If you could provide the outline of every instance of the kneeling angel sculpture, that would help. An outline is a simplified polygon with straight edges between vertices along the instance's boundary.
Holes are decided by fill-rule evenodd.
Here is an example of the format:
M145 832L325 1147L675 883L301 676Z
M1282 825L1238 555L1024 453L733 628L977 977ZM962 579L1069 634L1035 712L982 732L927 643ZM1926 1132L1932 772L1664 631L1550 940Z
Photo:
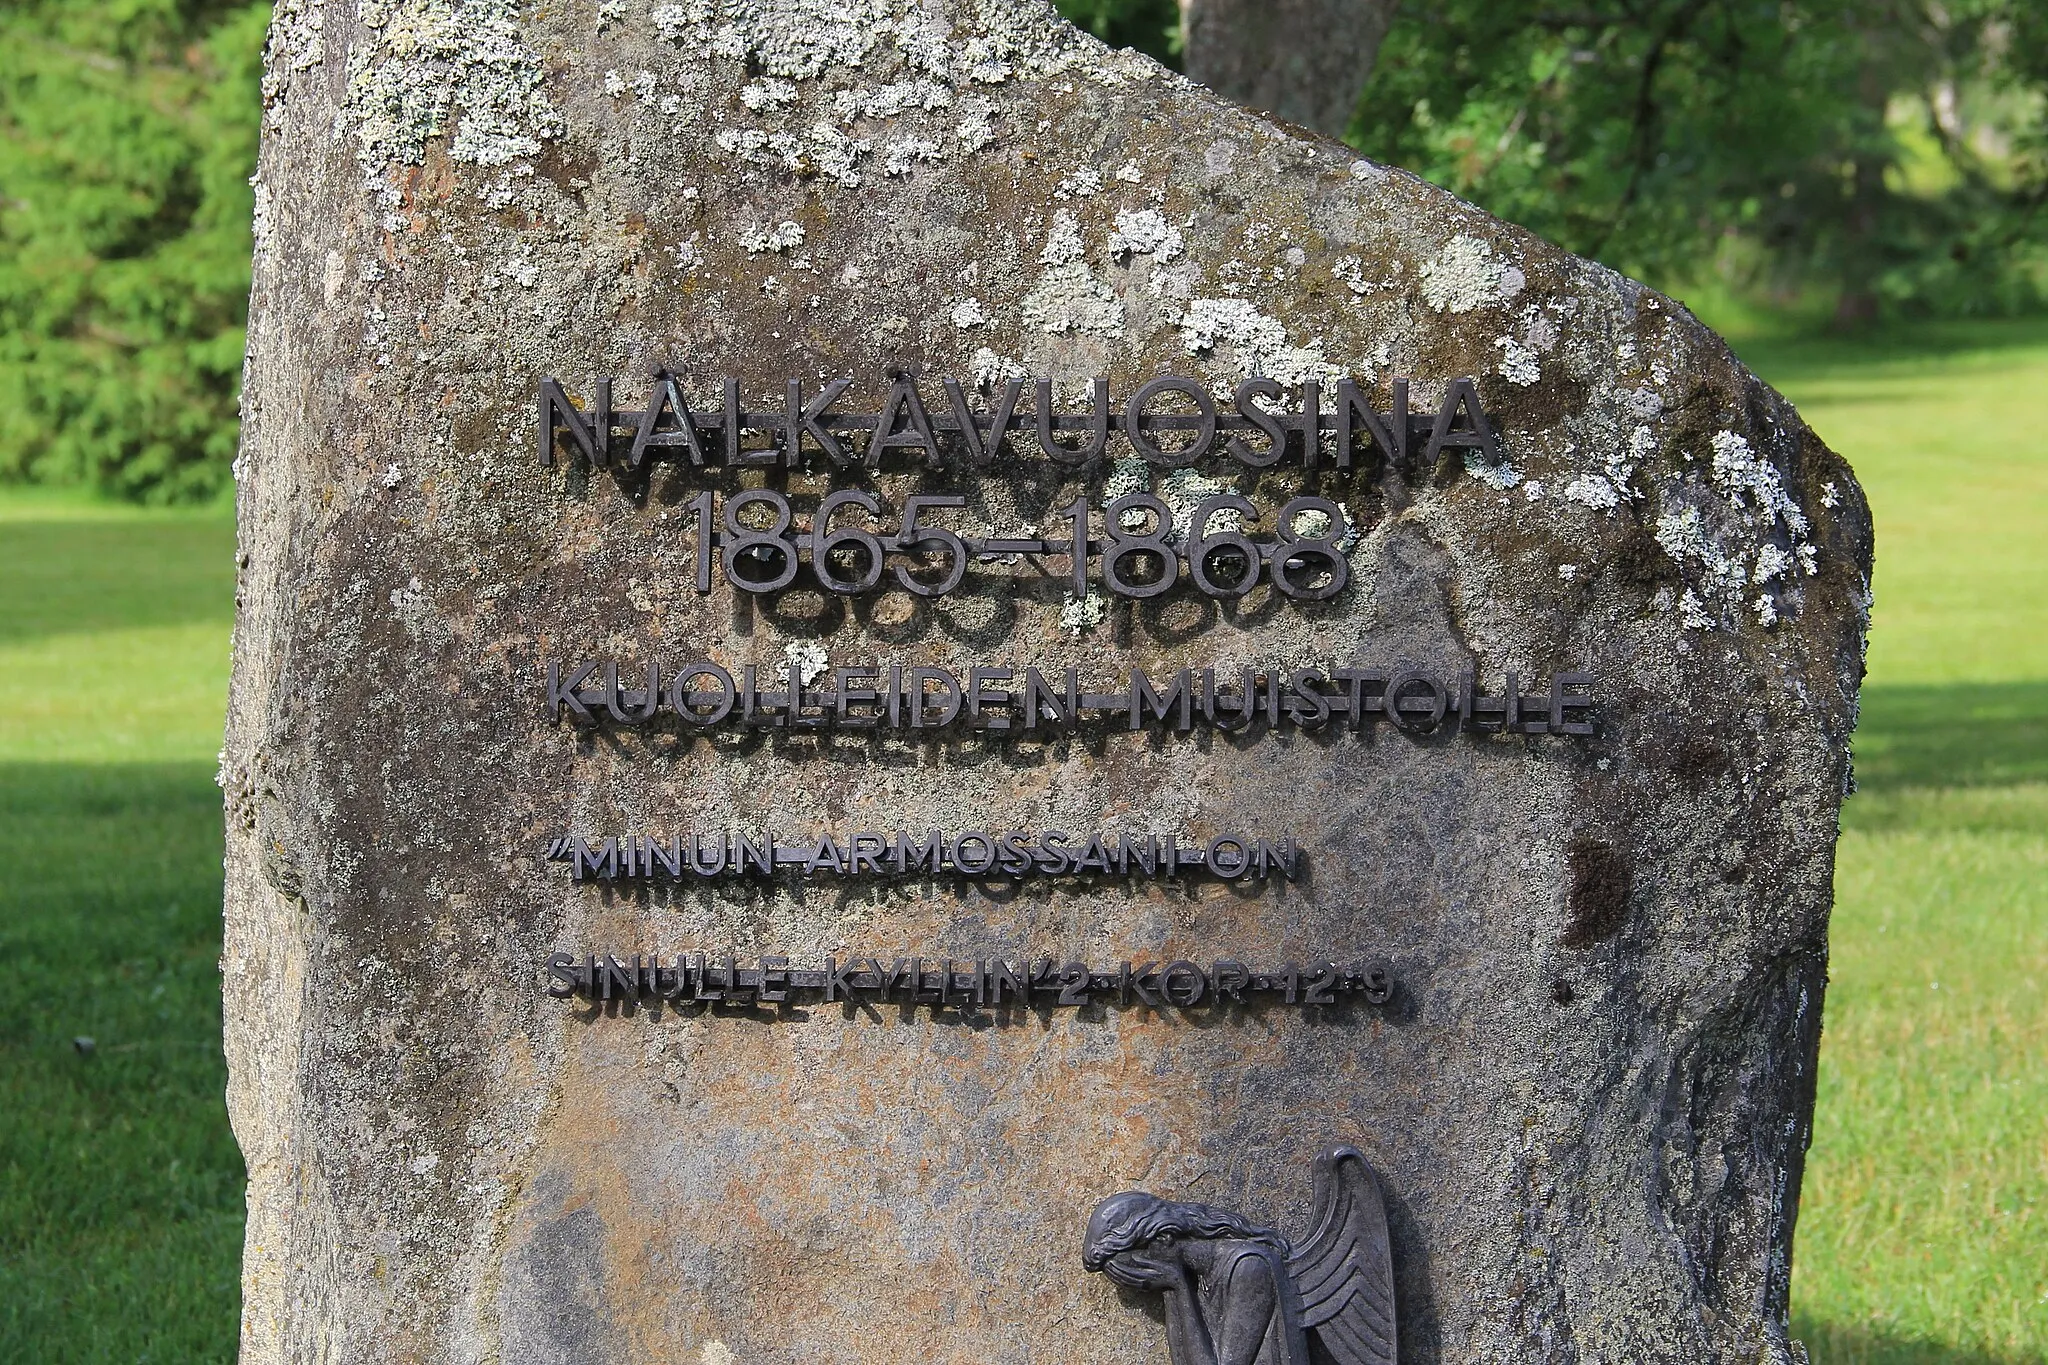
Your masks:
M1383 1201L1376 1181L1358 1149L1335 1146L1314 1162L1314 1229L1297 1247L1278 1232L1208 1205L1169 1202L1136 1190L1116 1194L1099 1202L1088 1223L1082 1264L1127 1287L1163 1294L1170 1359L1176 1365L1397 1365L1390 1247Z

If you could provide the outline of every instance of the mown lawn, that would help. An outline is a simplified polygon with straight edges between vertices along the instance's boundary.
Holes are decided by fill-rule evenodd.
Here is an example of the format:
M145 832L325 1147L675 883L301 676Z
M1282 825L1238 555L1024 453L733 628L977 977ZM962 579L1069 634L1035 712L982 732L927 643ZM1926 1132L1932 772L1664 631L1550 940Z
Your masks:
M1860 471L1879 517L1878 608L1857 758L1861 790L1845 816L1817 1129L1799 1230L1794 1317L1817 1365L2044 1365L2048 1360L2048 842L2048 326L1929 328L1874 344L1743 347ZM213 783L231 616L233 531L222 514L138 513L45 496L0 496L0 976L0 1362L226 1361L234 1351L241 1165L226 1127L219 1046L219 803Z
M1795 1266L1795 1328L1825 1365L2037 1365L2048 1358L2048 766L2048 327L2035 323L1934 327L1888 344L1742 348L1858 471L1878 519L1877 605L1856 751L1859 792L1846 808L1839 856L1817 1126L1801 1210Z
M227 1127L220 1039L220 802L212 780L220 737L232 609L232 523L222 514L143 513L17 493L0 500L0 955L0 1335L0 1362L174 1362L231 1360L235 1348L242 1164Z

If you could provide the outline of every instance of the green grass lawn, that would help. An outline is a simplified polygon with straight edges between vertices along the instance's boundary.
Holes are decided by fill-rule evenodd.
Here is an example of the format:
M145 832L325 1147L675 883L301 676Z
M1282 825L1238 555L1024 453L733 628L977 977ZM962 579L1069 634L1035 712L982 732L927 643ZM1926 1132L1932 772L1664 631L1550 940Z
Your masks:
M1798 403L1809 422L1855 465L1878 519L1876 609L1856 752L1859 793L1846 807L1839 859L1817 1122L1799 1223L1794 1298L1796 1330L1825 1365L2035 1365L2048 1359L2048 784L2048 326L2037 323L1937 327L1880 345L1749 346L1744 353Z
M2048 1360L2048 788L2048 325L1983 324L1922 330L1869 345L1757 344L1742 349L1859 469L1879 518L1878 606L1857 756L1861 790L1844 817L1818 1121L1799 1230L1794 1317L1818 1365L2044 1365ZM212 780L227 669L233 533L223 514L132 513L59 497L9 494L0 498L0 961L0 1226L0 1362L228 1360L234 1353L241 1166L226 1125L219 1043L219 803Z
M0 1362L174 1362L231 1360L235 1348L242 1165L227 1126L220 1038L220 798L212 780L220 737L232 612L232 525L226 515L146 513L14 493L0 500L0 860L0 1193Z

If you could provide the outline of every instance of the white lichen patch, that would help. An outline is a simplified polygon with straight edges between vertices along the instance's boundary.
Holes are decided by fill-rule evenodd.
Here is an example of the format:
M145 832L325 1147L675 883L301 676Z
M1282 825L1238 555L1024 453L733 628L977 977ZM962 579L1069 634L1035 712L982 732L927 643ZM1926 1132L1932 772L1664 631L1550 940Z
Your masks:
M797 89L791 81L769 77L765 77L746 83L739 92L740 101L748 109L757 113L785 108L797 101Z
M1420 272L1422 291L1427 302L1439 312L1462 313L1507 301L1520 292L1525 282L1521 271L1500 259L1488 242L1466 235L1453 236L1436 259L1422 265Z
M1101 174L1092 167L1081 167L1059 180L1052 196L1057 200L1092 197L1101 190L1103 183Z
M1719 534L1701 507L1688 503L1658 517L1656 540L1675 561L1694 570L1700 578L1680 602L1681 619L1689 629L1716 623L1715 606L1728 613L1747 606L1765 628L1775 625L1783 613L1770 585L1787 583L1795 566L1809 574L1817 572L1817 550L1805 538L1806 517L1785 494L1776 468L1758 456L1745 437L1726 431L1716 434L1711 486L1722 495L1726 524ZM1746 596L1756 586L1767 590L1753 598ZM1778 541L1782 535L1793 539L1790 548Z
M515 0L362 0L357 19L361 36L350 51L348 111L354 119L360 157L367 167L380 170L392 163L419 164L429 141L452 130L449 155L455 162L496 167L540 151L544 141L561 135L565 124L543 90L544 66L524 39L521 5Z
M1740 593L1748 581L1748 572L1741 558L1727 553L1712 534L1698 507L1687 505L1658 517L1655 536L1659 544L1679 564L1696 564L1703 572L1705 582L1701 585L1712 597L1726 597Z
M1112 289L1079 260L1048 266L1020 306L1025 323L1049 334L1076 333L1104 337L1122 337L1124 330L1124 307Z
M956 125L955 134L964 150L971 153L981 151L996 140L990 113L978 111L969 114Z
M1765 525L1780 519L1794 535L1803 536L1809 527L1806 516L1785 490L1778 469L1768 461L1757 456L1746 437L1724 430L1713 435L1711 477L1716 487L1754 523Z
M1757 550L1750 580L1755 584L1762 585L1786 576L1795 563L1793 556L1783 548L1773 543L1767 542Z
M1070 212L1061 209L1055 214L1046 243L1040 254L1040 263L1049 266L1063 265L1079 261L1084 254L1085 248L1077 222Z
M1554 349L1560 337L1556 319L1545 308L1532 304L1523 309L1520 315L1523 343L1537 353L1548 353Z
M1125 454L1112 458L1109 469L1105 476L1101 496L1101 503L1105 507L1126 496L1149 491L1151 487L1151 467L1137 455ZM1127 528L1142 525L1142 514L1136 514L1136 519L1126 519Z
M1619 505L1621 499L1614 485L1606 478L1593 474L1581 474L1565 486L1561 493L1564 498L1595 510L1609 511Z
M1603 473L1581 473L1562 490L1565 498L1594 510L1610 511L1624 501L1638 500L1642 495L1632 482L1636 470L1654 451L1656 442L1651 426L1645 424L1635 427L1625 447L1609 451L1605 459Z
M1120 211L1116 217L1116 228L1109 236L1107 245L1112 256L1121 258L1136 254L1148 255L1163 263L1172 261L1181 255L1184 245L1182 234L1160 213L1150 208L1132 211Z
M815 78L830 66L860 66L883 36L894 28L889 7L877 0L722 0L718 8L721 22L712 34L713 51L745 62L770 76L801 79Z
M1070 592L1066 597L1060 612L1058 623L1061 629L1077 636L1100 625L1106 617L1106 602L1100 593L1091 590L1083 598L1077 598Z
M818 122L809 131L811 159L819 174L845 187L858 186L861 177L855 168L858 161L870 153L872 145L868 139L850 138L828 123Z
M1338 259L1332 267L1332 275L1345 285L1354 296L1362 297L1379 286L1364 279L1364 266L1362 260L1354 255L1347 255Z
M1166 472L1159 480L1159 495L1172 512L1173 526L1168 538L1170 543L1179 544L1187 541L1194 535L1193 516L1200 504L1209 498L1238 492L1235 483L1208 477L1191 468L1179 467ZM1213 513L1203 529L1207 535L1242 531L1243 515L1234 509L1224 508Z
M740 243L750 255L788 252L801 245L805 239L804 229L794 221L786 220L773 228L743 233L739 239Z
M1262 374L1287 383L1332 377L1337 371L1325 361L1320 344L1293 345L1282 323L1240 298L1199 298L1191 301L1180 322L1181 337L1188 354L1200 356L1222 351L1235 359L1238 374Z
M1791 587L1795 569L1808 575L1818 572L1817 549L1808 538L1809 520L1786 490L1779 470L1738 433L1725 430L1714 434L1706 489L1699 488L1696 475L1667 495L1667 503L1691 497L1657 519L1656 539L1672 558L1696 574L1698 580L1688 591L1695 610L1680 614L1690 628L1702 617L1718 620L1747 607L1764 627L1774 626L1783 616L1783 602L1775 595ZM1748 595L1757 586L1766 589L1759 597ZM1709 491L1719 498L1702 500Z
M655 7L652 16L657 31L680 47L702 49L767 77L800 82L862 67L884 53L907 69L908 78L870 89L834 92L840 118L888 118L913 109L928 112L951 104L960 83L1001 84L1019 73L1050 75L1073 63L1086 49L1075 34L1055 21L1049 7L984 4L961 16L968 37L956 42L946 16L881 0L689 0Z
M272 10L265 70L261 84L261 96L267 109L273 106L288 88L293 73L312 69L325 63L324 12L316 0L278 0Z
M950 107L955 97L947 86L929 78L910 81L892 82L870 90L839 90L834 94L834 113L841 121L889 119L910 110L933 111Z
M1464 466L1467 472L1483 484L1498 491L1505 492L1516 487L1522 480L1522 474L1504 455L1498 463L1487 462L1482 453L1476 450L1468 450L1464 458Z
M1503 351L1499 374L1511 383L1524 387L1537 383L1540 378L1540 366L1537 352L1508 335L1497 339L1495 346Z
M1077 222L1072 214L1062 209L1055 214L1047 241L1038 258L1046 268L1021 305L1025 323L1051 334L1078 333L1106 337L1122 336L1124 327L1124 307L1108 284L1096 276L1082 260L1085 249Z
M977 298L969 297L955 302L950 311L950 318L954 326L963 329L983 325L987 320L987 316Z
M942 159L939 143L927 138L909 138L892 143L884 150L883 169L885 176L898 179L908 174L918 162L937 163Z
M1652 388L1639 388L1623 391L1620 396L1623 406L1633 417L1642 422L1653 421L1661 415L1664 399Z
M1000 355L991 348L984 346L977 348L971 362L971 373L977 387L984 390L1011 379L1029 379L1029 369L1015 360Z
M715 133L714 144L738 160L795 174L813 171L845 187L859 186L861 179L856 163L872 151L872 143L868 139L851 138L826 120L814 123L802 137L783 129L725 128Z
M800 684L807 687L814 683L825 671L829 662L828 652L819 642L812 640L799 640L788 643L784 651L785 659L796 671Z

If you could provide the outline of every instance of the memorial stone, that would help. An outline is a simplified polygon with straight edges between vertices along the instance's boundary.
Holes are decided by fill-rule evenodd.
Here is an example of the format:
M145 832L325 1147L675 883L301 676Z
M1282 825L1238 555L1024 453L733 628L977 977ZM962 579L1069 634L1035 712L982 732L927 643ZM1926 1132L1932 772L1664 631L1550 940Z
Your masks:
M1788 1362L1787 1292L1821 1021L1832 859L1869 604L1870 517L1850 469L1680 305L1330 141L1262 118L1068 26L1038 0L279 0L269 43L242 455L236 664L222 776L228 822L225 975L231 1114L250 1172L241 1358L257 1362L1160 1362Z

